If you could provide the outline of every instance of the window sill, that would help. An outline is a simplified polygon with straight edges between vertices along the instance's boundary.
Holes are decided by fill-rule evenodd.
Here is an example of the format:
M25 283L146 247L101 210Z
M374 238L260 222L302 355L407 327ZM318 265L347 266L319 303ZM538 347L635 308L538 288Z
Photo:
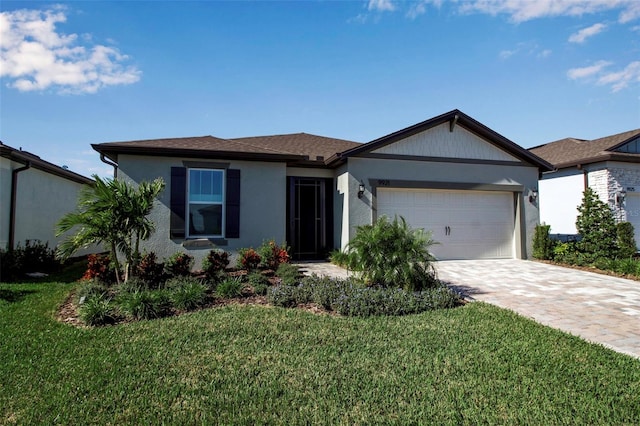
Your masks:
M189 249L209 249L213 248L217 246L228 246L228 240L221 238L196 238L194 239L186 239L182 242L182 246Z

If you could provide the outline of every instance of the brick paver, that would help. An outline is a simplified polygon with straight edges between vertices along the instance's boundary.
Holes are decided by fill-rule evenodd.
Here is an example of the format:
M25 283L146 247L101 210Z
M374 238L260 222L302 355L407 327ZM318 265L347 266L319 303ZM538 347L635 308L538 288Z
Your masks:
M602 344L614 350L640 358L640 282L531 261L511 259L499 260L478 260L440 261L436 265L439 278L471 300L482 301L512 310L545 325L562 330L581 337L589 341ZM305 272L344 278L349 275L347 271L329 263L301 263Z

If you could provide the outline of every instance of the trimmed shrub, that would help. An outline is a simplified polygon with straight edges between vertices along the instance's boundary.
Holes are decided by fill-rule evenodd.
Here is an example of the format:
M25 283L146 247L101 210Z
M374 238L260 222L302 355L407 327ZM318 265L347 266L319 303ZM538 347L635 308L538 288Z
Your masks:
M280 285L271 287L267 291L267 298L270 303L275 306L282 307L293 307L297 305L296 300L294 295L295 289L293 286Z
M230 262L228 252L221 250L211 250L204 259L202 263L202 267L206 277L210 281L216 283L222 280L225 275L225 271Z
M88 262L86 271L81 279L86 280L95 280L106 283L113 283L116 279L114 270L111 266L111 261L109 256L104 254L91 254L87 256Z
M430 233L426 233L421 229L411 229L404 218L396 216L393 221L389 221L386 216L382 216L372 225L358 226L356 234L348 246L348 262L350 269L357 272L361 278L369 285L377 285L385 287L400 287L410 291L417 291L435 286L437 282L432 263L436 259L429 253L429 247L435 243L431 238Z
M117 318L116 309L111 300L105 293L91 294L79 307L79 318L86 324L92 326L99 326L116 323Z
M282 280L282 284L289 285L295 285L300 279L299 266L288 263L281 263L276 271L276 275Z
M634 229L633 225L629 222L621 222L616 225L616 229L617 243L619 253L619 257L624 258L630 258L635 255L637 250L636 246L636 242L634 236Z
M183 252L178 252L171 256L165 263L165 271L170 277L185 276L190 275L194 260L193 256Z
M238 251L238 267L240 268L249 270L249 271L257 269L261 262L261 258L259 254L252 248L243 248Z
M537 259L546 260L552 259L554 254L554 241L550 237L549 233L550 229L550 225L537 225L535 229L533 240L533 257Z
M157 262L157 257L154 252L150 252L143 255L136 267L135 275L139 278L149 283L149 286L153 288L159 288L164 277L164 264Z
M244 288L244 284L242 282L239 278L235 278L229 277L217 285L216 292L217 295L223 298L233 298L242 296L242 292Z
M275 306L286 307L293 307L299 304L311 302L346 316L401 315L412 314L434 309L441 309L454 307L459 301L459 296L442 284L420 292L411 292L398 288L368 287L353 280L336 280L325 277L314 276L305 277L300 284L295 286L281 285L270 288L267 294L269 302Z
M288 253L288 249L284 243L280 246L273 240L269 241L264 243L259 247L257 251L261 259L260 265L264 268L276 271L281 264L289 263L290 258Z

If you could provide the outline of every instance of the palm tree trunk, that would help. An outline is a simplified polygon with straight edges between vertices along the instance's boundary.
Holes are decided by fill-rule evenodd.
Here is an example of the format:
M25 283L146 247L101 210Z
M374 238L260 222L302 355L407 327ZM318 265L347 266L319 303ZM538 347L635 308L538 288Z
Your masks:
M116 245L114 241L112 241L111 244L111 254L112 260L114 264L115 269L116 281L119 286L120 282L120 265L117 256Z

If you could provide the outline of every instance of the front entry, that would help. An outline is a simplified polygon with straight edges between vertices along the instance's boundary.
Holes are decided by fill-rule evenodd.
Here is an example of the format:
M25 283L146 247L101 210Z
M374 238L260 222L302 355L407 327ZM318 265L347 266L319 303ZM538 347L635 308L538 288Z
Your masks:
M291 248L291 254L294 259L302 260L325 259L332 246L332 208L331 187L332 179L297 177L288 177L288 185L287 189L288 199L287 220L288 224L287 231L287 240Z

